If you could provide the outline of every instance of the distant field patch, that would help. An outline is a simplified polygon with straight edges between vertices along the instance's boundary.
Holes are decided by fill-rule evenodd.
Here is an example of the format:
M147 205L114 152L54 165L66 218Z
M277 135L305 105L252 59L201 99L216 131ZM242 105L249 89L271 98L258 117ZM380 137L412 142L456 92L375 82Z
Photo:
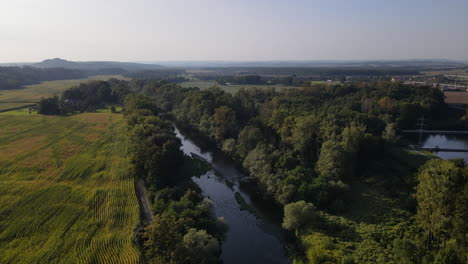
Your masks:
M468 92L444 92L444 94L446 97L445 102L449 104L464 104L468 105Z
M460 75L464 75L468 76L468 70L464 69L448 69L450 70L434 71L424 71L420 72L423 73L425 75Z
M139 221L139 210L134 188L134 179L129 173L131 167L127 153L128 143L124 122L120 114L102 113L87 113L68 117L33 115L25 114L21 115L3 114L0 118L0 263L141 263L141 256L133 241L133 229Z
M215 86L219 86L216 82L212 81L187 81L189 82L185 82L181 83L181 86L186 88L193 87L197 87L201 89L206 89Z

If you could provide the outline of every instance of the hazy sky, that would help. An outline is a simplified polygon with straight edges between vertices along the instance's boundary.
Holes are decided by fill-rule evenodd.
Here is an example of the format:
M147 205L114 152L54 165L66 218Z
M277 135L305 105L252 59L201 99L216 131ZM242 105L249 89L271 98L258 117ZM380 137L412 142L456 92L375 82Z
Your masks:
M39 61L44 59L57 57L73 60L107 60L130 61L184 60L315 60L338 59L422 59L427 58L468 59L468 0L267 0L0 0L0 62Z

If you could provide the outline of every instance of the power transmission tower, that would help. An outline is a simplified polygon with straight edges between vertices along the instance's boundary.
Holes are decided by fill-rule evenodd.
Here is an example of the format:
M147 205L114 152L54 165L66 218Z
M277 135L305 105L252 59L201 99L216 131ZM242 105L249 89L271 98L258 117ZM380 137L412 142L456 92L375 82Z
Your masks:
M419 125L419 138L418 143L421 147L422 134L422 131L424 127L424 123L425 119L423 114L423 116L417 120L420 122L416 125Z

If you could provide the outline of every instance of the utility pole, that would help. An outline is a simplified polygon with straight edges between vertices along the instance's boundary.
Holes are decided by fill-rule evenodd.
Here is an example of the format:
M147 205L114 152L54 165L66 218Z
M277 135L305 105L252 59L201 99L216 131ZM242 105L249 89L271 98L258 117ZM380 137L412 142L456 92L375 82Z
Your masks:
M424 114L422 117L418 119L419 123L416 125L419 125L419 138L418 143L421 147L422 134L422 132L424 125L425 118L424 120Z

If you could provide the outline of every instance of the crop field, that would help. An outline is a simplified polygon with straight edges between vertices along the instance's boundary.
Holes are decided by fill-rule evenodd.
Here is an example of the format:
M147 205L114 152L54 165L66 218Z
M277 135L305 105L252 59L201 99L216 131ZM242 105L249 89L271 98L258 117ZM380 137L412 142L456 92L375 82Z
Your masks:
M19 110L0 114L0 263L141 263L141 256L133 241L133 230L139 220L139 211L137 199L135 194L133 177L129 173L130 164L127 154L128 143L123 119L120 114L104 113L87 113L66 117L34 115Z
M56 95L60 95L63 91L79 84L94 80L107 80L112 78L121 79L125 79L124 77L117 75L116 76L110 75L102 75L98 76L94 76L83 79L65 80L49 81L38 84L25 86L25 87L21 89L5 90L0 90L0 111L19 107L31 104L32 103L37 103L41 98L46 97L50 97Z

